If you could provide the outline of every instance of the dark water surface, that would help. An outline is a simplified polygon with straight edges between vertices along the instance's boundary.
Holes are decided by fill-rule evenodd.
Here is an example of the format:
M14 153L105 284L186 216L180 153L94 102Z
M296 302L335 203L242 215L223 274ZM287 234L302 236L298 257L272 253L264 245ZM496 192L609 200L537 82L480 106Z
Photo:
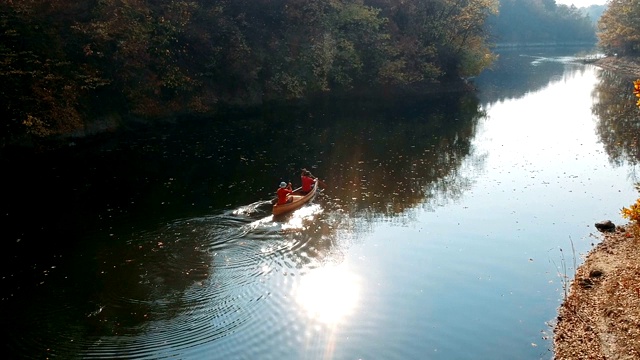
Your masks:
M638 145L633 135L639 117L628 80L575 61L572 51L556 51L504 52L495 68L475 79L477 94L447 94L431 98L328 101L306 108L265 108L261 114L228 115L222 119L192 120L105 136L96 144L76 143L53 155L21 156L3 155L1 313L5 330L3 351L9 358L174 359L551 359L552 326L567 280L584 255L600 238L592 224L605 218L621 224L619 209L634 202ZM280 180L299 184L299 168L308 167L327 184L312 203L289 215L273 219L269 203Z

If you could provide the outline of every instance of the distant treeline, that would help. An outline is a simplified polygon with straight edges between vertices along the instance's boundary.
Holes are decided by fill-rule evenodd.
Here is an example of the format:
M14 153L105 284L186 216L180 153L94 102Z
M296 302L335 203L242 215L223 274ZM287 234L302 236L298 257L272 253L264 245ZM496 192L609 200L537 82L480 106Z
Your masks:
M590 18L586 9L579 9L574 6L556 4L555 0L500 0L499 14L491 16L488 20L488 25L494 37L492 38L495 43L515 44L546 43L550 44L587 43L596 44L596 36L594 19Z
M574 9L554 4L554 0L117 0L5 0L0 3L0 77L3 89L0 93L3 123L0 133L2 143L23 135L43 137L74 132L86 126L87 120L119 114L131 114L148 119L184 113L213 113L220 104L250 105L269 100L296 99L319 93L360 89L418 88L427 84L442 83L478 74L495 59L489 50L492 42L503 41L577 40L594 39L594 31ZM491 27L486 26L491 16Z

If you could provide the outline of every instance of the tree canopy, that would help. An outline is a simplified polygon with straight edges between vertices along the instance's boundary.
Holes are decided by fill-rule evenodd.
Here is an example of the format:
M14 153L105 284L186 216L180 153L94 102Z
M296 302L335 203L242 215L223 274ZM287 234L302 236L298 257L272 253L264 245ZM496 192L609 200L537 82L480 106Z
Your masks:
M497 10L497 0L441 0L419 1L386 0L134 0L8 0L0 3L0 79L6 85L0 95L0 105L5 113L0 137L5 138L17 134L43 136L67 133L83 127L84 118L123 111L142 117L157 117L186 112L210 112L222 103L257 104L266 99L301 98L313 93L362 87L409 86L475 75L492 61L484 25L486 18Z
M640 3L636 0L609 0L607 9L602 15L598 24L598 34L600 47L609 55L617 54L621 56L636 56L640 55Z

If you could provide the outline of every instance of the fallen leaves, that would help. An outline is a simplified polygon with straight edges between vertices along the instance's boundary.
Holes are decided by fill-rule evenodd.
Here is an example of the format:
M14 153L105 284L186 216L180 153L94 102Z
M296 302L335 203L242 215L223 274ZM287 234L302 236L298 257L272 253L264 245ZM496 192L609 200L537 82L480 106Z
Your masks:
M557 322L554 329L554 352L556 360L591 359L640 359L640 290L640 265L637 260L640 249L640 240L635 236L629 237L630 231L622 231L603 234L603 240L589 253L585 262L577 270L567 298L560 307Z

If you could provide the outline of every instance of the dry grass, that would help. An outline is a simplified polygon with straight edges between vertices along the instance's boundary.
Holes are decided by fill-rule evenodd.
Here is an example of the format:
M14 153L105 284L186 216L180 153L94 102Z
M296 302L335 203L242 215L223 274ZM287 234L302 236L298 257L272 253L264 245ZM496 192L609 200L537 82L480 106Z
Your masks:
M585 262L577 269L575 277L571 284L568 296L560 307L557 323L554 329L554 349L555 359L640 359L640 237L627 230L619 228L616 232L604 233L602 242L590 251Z

